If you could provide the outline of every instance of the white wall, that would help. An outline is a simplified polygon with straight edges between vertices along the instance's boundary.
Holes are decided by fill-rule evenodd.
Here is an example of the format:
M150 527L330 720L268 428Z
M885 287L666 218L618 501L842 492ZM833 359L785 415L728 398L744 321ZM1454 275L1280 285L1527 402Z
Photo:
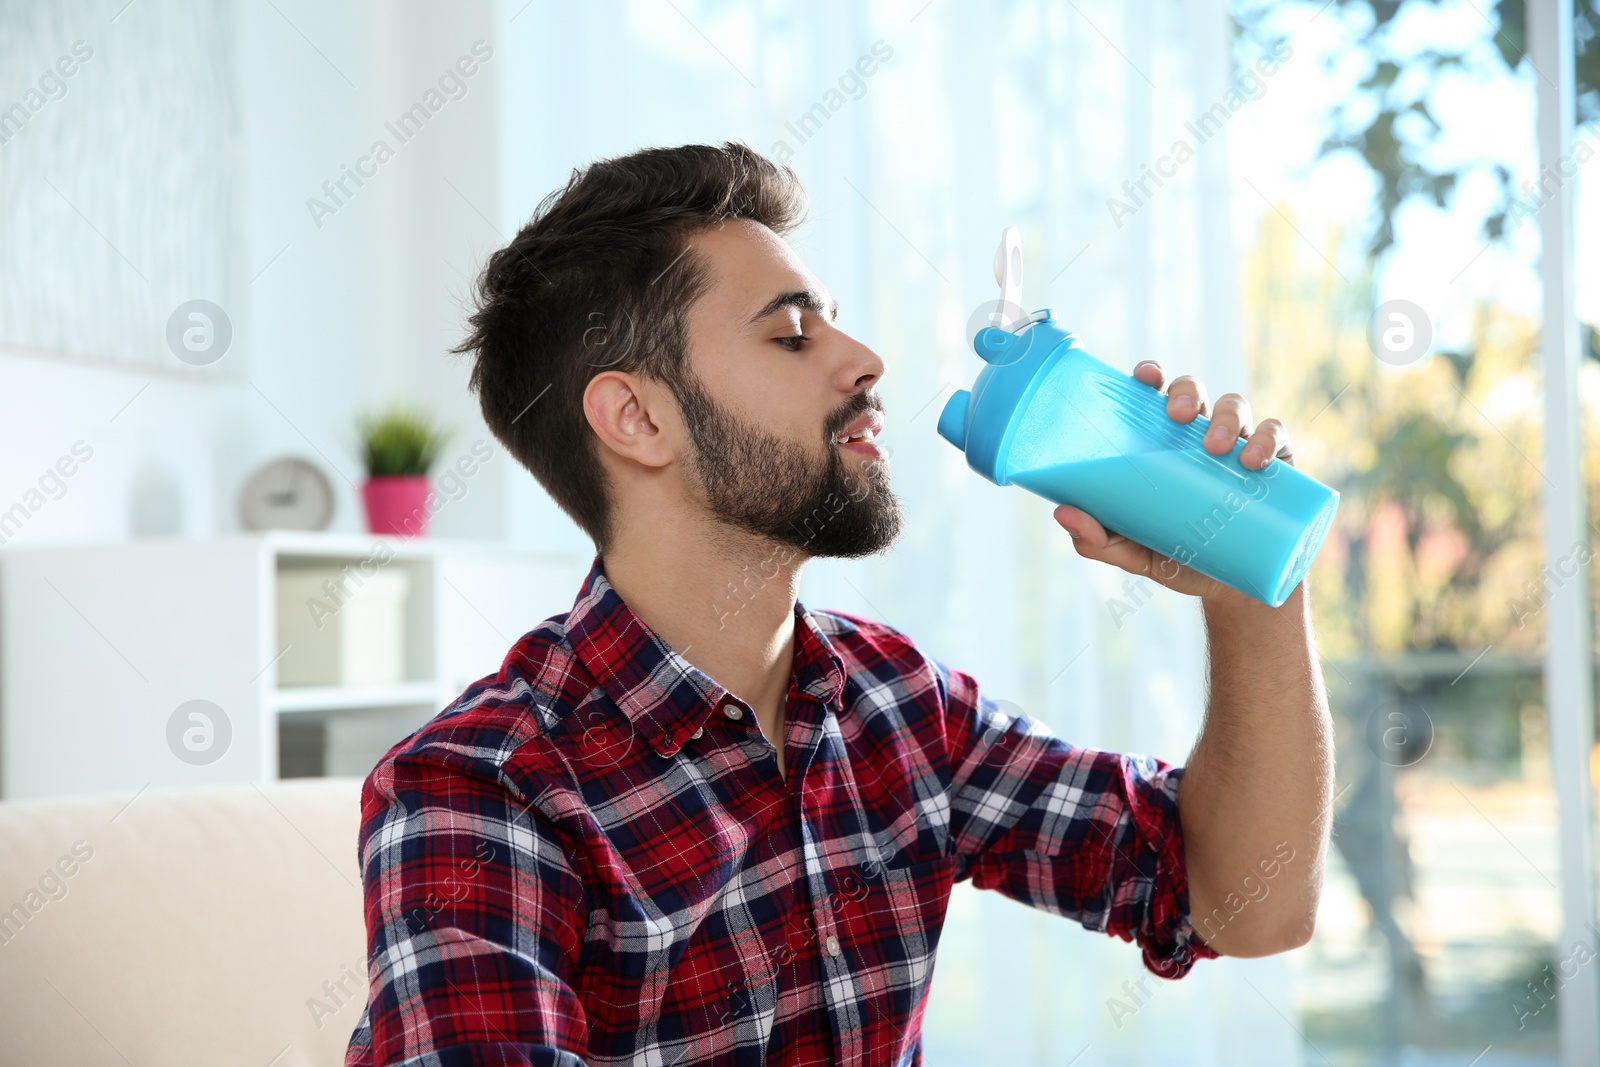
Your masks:
M507 484L536 501L544 494L489 436L466 385L468 365L445 351L460 339L471 282L487 253L502 243L497 118L501 54L490 0L460 3L323 5L306 0L225 0L233 29L238 132L239 214L233 347L208 379L184 365L70 358L0 348L0 511L22 499L79 439L94 453L6 543L117 539L156 532L200 536L236 530L238 489L252 468L281 453L305 455L327 471L339 497L333 529L364 531L358 487L363 477L351 422L356 411L395 396L424 402L458 431L438 469L486 439L496 456L434 520L439 535L499 537L508 534ZM416 135L403 143L384 127L420 99L480 40L492 53ZM99 68L141 61L118 46L136 37L136 19L159 16L161 0L121 10L121 3L93 12L78 35L96 40ZM306 205L346 165L354 165L382 137L394 154L319 226ZM518 540L529 545L587 545L553 505L537 522L523 524ZM71 123L76 99L69 95L33 121ZM1 73L0 99L23 90ZM27 150L22 138L2 150Z

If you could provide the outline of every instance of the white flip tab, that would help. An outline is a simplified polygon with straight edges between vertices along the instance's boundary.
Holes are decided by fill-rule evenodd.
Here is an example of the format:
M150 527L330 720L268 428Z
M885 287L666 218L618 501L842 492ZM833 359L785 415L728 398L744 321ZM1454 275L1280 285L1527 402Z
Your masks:
M1014 330L1028 318L1022 310L1023 254L1019 228L1013 226L1003 228L1001 240L994 257L994 276L1000 287L1000 308L995 312L993 325L1001 329Z

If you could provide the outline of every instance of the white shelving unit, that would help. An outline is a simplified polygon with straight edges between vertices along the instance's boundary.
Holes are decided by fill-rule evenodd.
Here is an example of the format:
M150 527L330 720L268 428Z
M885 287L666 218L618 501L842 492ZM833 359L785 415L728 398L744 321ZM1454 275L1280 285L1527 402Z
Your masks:
M314 686L279 688L268 698L279 713L291 713L414 706L431 702L436 694L436 685L428 681L402 683L390 686Z
M446 706L471 682L497 671L512 643L541 620L569 609L592 557L523 552L497 543L279 531L204 539L150 539L95 545L0 549L0 795L7 799L264 781L311 774L364 775L385 750ZM412 585L406 621L406 677L399 683L379 686L279 686L276 580L280 570L317 565L360 566L408 569ZM199 699L221 710L209 750L182 759L169 739L169 724L179 707Z

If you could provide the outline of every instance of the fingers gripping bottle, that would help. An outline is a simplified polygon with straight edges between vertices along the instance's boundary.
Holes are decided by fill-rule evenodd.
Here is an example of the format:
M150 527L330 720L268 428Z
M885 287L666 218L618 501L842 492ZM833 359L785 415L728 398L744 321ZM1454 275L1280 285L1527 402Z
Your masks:
M1015 484L1051 501L1081 508L1107 528L1273 607L1280 606L1307 573L1322 544L1338 506L1339 493L1276 457L1258 471L1241 466L1242 437L1225 455L1214 456L1201 446L1210 418L1201 415L1184 425L1166 413L1166 395L1088 354L1075 335L1060 328L1049 309L1021 315L1021 248L1015 227L1006 228L994 267L1002 289L997 324L979 329L972 346L985 362L970 390L958 390L942 408L937 433L966 454L968 466L999 486Z

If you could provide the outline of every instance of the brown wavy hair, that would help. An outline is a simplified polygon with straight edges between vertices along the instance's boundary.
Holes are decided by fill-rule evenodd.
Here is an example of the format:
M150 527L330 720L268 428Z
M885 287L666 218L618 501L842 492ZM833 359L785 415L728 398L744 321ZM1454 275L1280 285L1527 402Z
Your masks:
M609 495L597 439L583 412L582 398L589 381L604 369L626 370L665 382L680 399L688 378L686 359L688 310L710 285L708 263L687 242L693 234L728 219L751 219L784 236L800 224L806 211L806 195L796 174L737 141L649 149L598 161L573 172L566 185L548 195L513 239L490 257L476 285L470 335L451 351L473 356L470 382L490 431L603 552L611 540Z

